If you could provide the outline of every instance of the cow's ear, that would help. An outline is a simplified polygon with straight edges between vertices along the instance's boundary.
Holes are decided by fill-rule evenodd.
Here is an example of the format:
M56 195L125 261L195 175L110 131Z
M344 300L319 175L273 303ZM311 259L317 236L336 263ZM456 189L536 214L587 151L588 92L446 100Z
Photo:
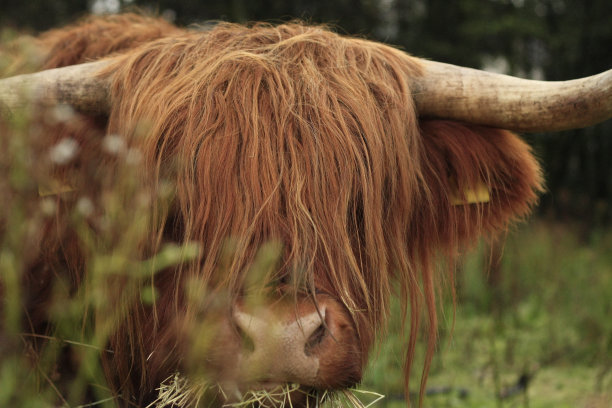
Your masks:
M513 133L504 130L449 121L432 120L420 122L423 141L422 162L425 188L430 198L430 202L422 216L431 220L428 224L436 230L438 243L454 252L456 245L470 244L480 235L490 235L505 229L514 220L526 217L537 200L538 193L543 190L541 170L529 146Z

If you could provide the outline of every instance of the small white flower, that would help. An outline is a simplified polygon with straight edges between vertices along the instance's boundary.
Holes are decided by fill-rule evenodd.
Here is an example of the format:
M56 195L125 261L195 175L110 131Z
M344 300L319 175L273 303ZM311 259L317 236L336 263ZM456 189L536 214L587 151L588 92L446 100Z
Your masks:
M76 210L82 215L86 217L90 216L94 211L95 208L93 202L87 197L81 197L78 201L76 205Z
M52 123L63 123L67 122L74 117L75 113L73 108L69 105L64 104L56 105L48 111L46 118Z
M79 148L78 143L73 139L69 138L65 138L50 149L49 156L50 160L54 163L61 165L67 164L69 162L75 157L77 153Z
M124 152L126 148L126 144L123 138L118 135L109 135L105 136L102 142L103 149L107 152L111 154L118 155Z
M133 148L131 148L127 150L127 152L125 158L127 164L130 165L134 166L138 165L142 162L143 156L139 149Z
M45 216L51 216L55 214L56 208L56 204L54 200L50 198L44 198L40 203L40 208L42 212Z
M53 108L51 112L53 120L59 123L67 122L74 117L75 113L74 109L70 105L64 104L58 104Z

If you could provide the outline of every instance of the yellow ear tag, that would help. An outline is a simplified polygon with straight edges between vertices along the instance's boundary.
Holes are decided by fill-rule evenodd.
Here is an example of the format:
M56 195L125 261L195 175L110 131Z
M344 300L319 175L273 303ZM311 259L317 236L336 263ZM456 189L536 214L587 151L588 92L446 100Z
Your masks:
M56 180L52 180L44 186L39 184L38 188L38 192L40 197L44 197L52 195L58 195L63 193L70 192L74 190L74 188L68 185Z
M490 193L488 187L484 183L480 182L474 189L465 189L462 195L458 193L457 189L454 189L450 196L450 201L452 205L462 205L480 203L485 203L490 201Z

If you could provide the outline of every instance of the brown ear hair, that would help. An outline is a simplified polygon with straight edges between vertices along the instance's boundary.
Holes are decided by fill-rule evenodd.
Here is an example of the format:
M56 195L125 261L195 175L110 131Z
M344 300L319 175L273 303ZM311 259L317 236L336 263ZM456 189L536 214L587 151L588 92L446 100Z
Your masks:
M504 130L450 121L436 120L424 120L420 124L424 149L423 175L433 206L424 206L423 210L436 212L431 219L436 223L427 227L436 229L440 248L454 252L459 246L472 244L479 235L489 236L505 230L510 223L528 215L543 187L541 170L529 146L513 133Z
M428 344L419 395L423 396L437 337L437 318L435 298L440 278L435 272L435 260L440 254L447 261L451 272L450 281L453 285L453 264L461 250L476 243L479 236L491 237L507 229L509 224L528 215L537 198L538 193L543 190L541 170L529 146L513 133L504 130L451 121L437 120L421 120L419 124L421 139L419 159L421 170L421 192L419 202L415 205L406 242L410 245L411 258L420 272L422 291L409 284L405 288L410 294L410 336L407 349L405 367L405 387L408 392L410 383L409 378L416 345L416 333L420 324L420 312L425 305ZM400 282L412 282L411 274L400 278Z

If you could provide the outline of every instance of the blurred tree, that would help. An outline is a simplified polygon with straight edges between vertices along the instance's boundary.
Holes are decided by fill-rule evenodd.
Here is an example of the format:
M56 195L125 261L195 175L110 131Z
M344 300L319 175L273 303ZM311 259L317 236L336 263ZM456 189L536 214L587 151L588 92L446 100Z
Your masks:
M208 0L67 0L50 2L45 0L0 0L0 25L40 30L66 23L89 10L110 10L138 7L161 14L182 25L210 20L279 22L298 18L315 23L330 23L341 32L366 36L400 46L414 55L466 66L491 69L515 75L550 80L560 80L582 77L612 68L612 0L292 0L232 0L224 2ZM549 192L543 199L543 212L584 221L591 225L612 221L612 167L609 160L612 155L612 120L588 129L544 135L529 136L544 164Z
M564 132L557 135L549 135L538 143L538 150L546 166L550 194L545 197L544 204L546 208L555 210L556 216L563 215L584 221L591 225L611 222L612 215L612 120L587 129ZM612 68L612 2L603 0L582 1L578 0L547 0L538 2L545 26L545 35L543 41L546 47L546 57L543 62L543 67L547 80L557 80L580 77L597 73Z
M63 0L59 1L37 0L0 0L0 26L5 27L18 28L22 30L28 30L39 31L44 30L64 24L77 18L87 13L90 10L91 0Z
M237 22L260 21L269 21L273 22L286 21L298 18L315 23L330 23L350 33L357 33L370 34L379 24L380 2L375 0L296 0L292 1L276 0L233 0L225 2L194 0L175 1L171 0L134 0L135 5L162 12L170 9L176 16L176 22L180 24L187 24L200 22L204 20L224 20Z

